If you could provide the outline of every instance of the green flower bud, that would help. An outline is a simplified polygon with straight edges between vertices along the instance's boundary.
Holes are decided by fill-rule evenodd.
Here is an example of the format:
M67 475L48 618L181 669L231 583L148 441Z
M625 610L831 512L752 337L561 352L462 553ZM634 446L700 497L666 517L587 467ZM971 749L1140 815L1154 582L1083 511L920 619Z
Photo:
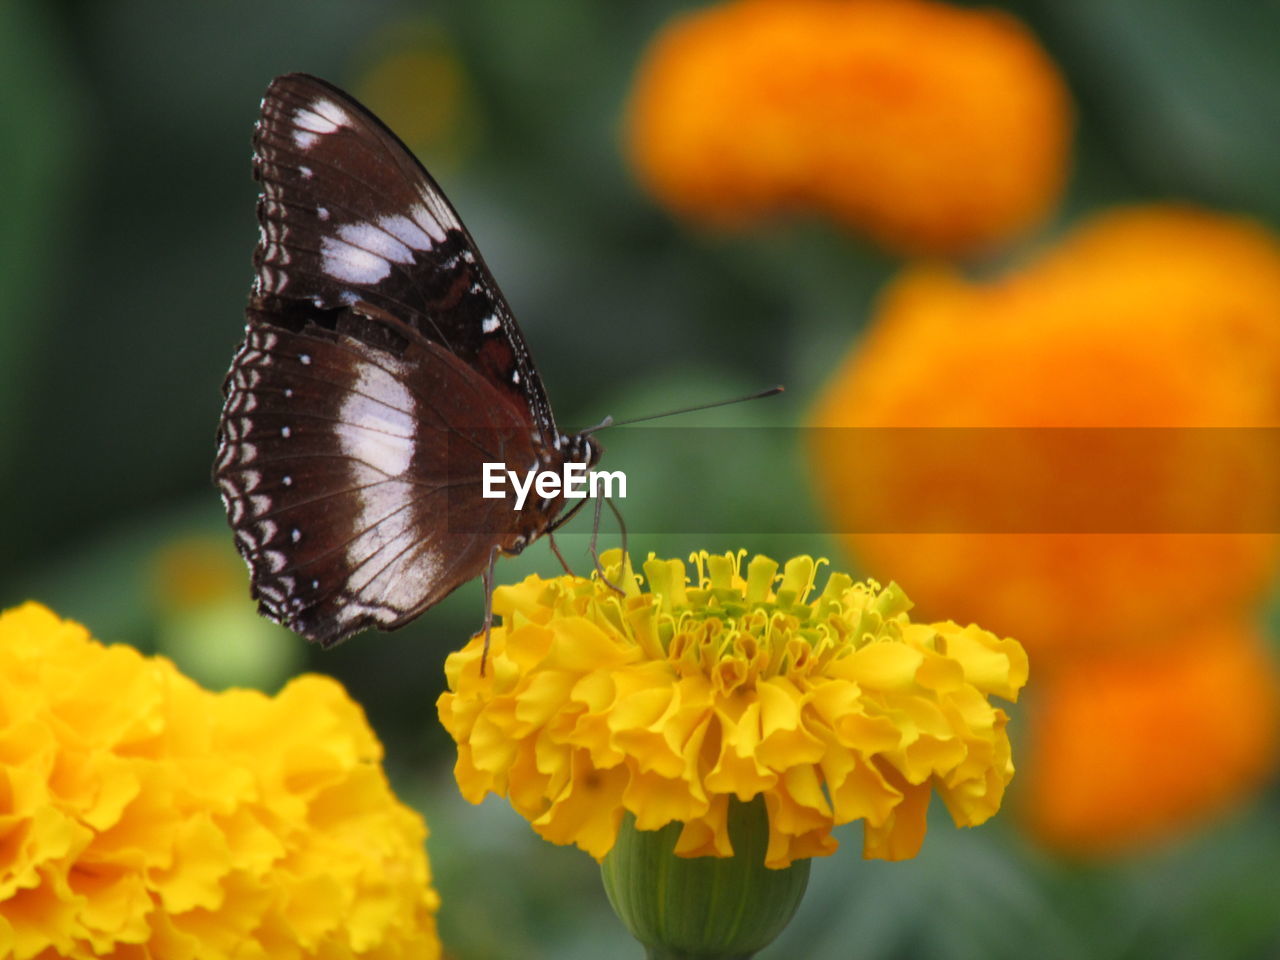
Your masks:
M615 845L602 863L603 882L614 910L634 937L645 945L649 960L737 960L750 957L773 941L792 918L806 890L811 861L800 859L787 868L775 870L763 866L769 837L768 816L762 795L745 804L731 798L727 822L734 857L677 857L673 850L684 826L676 821L657 831L637 831L632 814L626 814Z

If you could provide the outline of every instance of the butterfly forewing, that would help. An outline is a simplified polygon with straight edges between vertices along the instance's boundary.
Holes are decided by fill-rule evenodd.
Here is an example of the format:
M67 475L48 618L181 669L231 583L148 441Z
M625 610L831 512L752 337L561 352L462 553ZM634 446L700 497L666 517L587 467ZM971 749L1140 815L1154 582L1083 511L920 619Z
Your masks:
M557 435L554 420L519 327L464 226L437 185L403 144L379 120L340 90L313 77L295 74L275 79L264 98L255 135L255 173L263 187L258 209L262 235L255 258L259 269L254 290L269 305L275 297L334 310L360 299L386 310L442 346L490 381L510 402L527 406L537 428L553 441Z
M401 142L364 108L336 88L312 77L290 74L270 84L255 133L255 174L263 186L258 209L261 228L245 338L228 373L214 474L263 612L310 638L329 644L369 626L398 627L483 570L496 550L515 552L547 529L564 502L541 503L538 510L516 513L509 500L481 498L483 463L558 469L569 456L594 462L598 454L584 439L560 436L519 328L463 225L439 189Z

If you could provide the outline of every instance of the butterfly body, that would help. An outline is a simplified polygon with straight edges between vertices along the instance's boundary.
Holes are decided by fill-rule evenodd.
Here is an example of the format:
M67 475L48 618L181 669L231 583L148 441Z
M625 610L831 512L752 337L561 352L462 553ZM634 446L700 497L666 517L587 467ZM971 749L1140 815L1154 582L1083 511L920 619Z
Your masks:
M486 569L496 552L515 554L565 518L563 497L537 499L516 511L511 500L482 498L483 463L500 461L514 470L560 470L568 463L597 464L601 450L589 436L559 432L521 331L472 240L439 188L399 140L357 102L322 80L296 74L277 78L266 92L254 138L254 172L263 189L257 206L260 231L245 334L226 379L214 474L262 613L327 646L370 626L389 630L404 624Z

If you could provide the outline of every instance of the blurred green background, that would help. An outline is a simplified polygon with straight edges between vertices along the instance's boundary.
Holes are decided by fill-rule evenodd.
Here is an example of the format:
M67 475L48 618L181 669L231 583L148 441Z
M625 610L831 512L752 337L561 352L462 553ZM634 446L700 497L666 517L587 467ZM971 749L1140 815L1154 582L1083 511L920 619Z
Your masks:
M396 635L369 634L324 654L256 618L209 473L224 374L241 332L256 228L248 143L260 95L273 75L301 69L350 89L403 134L454 200L521 321L562 425L573 428L786 383L786 396L704 415L703 423L795 425L862 325L875 292L899 261L816 219L729 236L702 235L665 216L633 184L618 145L622 108L640 51L680 3L499 0L435 3L280 0L193 5L134 0L103 3L12 0L0 6L0 299L0 606L35 597L107 639L165 652L207 684L275 686L306 668L338 676L370 713L401 796L428 816L446 948L457 958L639 956L608 910L595 866L584 854L543 844L501 801L468 807L450 778L451 745L434 718L444 657L479 625L483 598L473 583ZM862 863L855 831L836 856L818 861L802 913L768 957L1259 957L1280 955L1280 799L1273 793L1223 823L1143 856L1090 867L1053 860L1002 821L961 834L939 821L916 862ZM1003 5L1030 24L1070 82L1078 111L1074 177L1058 222L1114 201L1175 197L1279 222L1280 5L1202 0L1030 0ZM816 526L801 463L789 451L761 448L759 471L733 477L732 497L802 531ZM605 436L609 468L660 470L669 497L714 497L727 480L693 450L674 450L658 464L629 461L625 432ZM679 556L695 548L838 554L821 536L634 537L633 551ZM502 581L559 569L543 543L499 567ZM567 555L585 569L586 516L563 538ZM659 504L630 501L624 510L638 529Z

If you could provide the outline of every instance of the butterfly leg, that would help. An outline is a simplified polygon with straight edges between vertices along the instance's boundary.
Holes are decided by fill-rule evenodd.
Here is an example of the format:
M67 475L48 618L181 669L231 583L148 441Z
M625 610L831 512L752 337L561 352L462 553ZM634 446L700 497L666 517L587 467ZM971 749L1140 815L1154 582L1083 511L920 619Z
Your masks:
M488 562L482 576L483 587L485 594L485 609L483 626L484 634L484 641L479 675L484 676L486 672L487 657L490 646L491 627L493 618L492 603L494 584L494 572L499 549L496 545L491 548Z
M550 548L560 563L566 574L573 577L577 576L570 567L560 551L552 533L549 529L547 533L547 538Z
M617 507L612 498L607 498L608 505L618 522L620 531L622 550L624 558L629 557L628 544L628 536L625 521L620 511Z
M596 497L594 511L593 530L589 548L596 571L603 582L617 593L625 595L625 591L607 577L605 570L600 560L597 547L601 515L601 508L603 497ZM624 553L624 565L625 563L625 551Z

